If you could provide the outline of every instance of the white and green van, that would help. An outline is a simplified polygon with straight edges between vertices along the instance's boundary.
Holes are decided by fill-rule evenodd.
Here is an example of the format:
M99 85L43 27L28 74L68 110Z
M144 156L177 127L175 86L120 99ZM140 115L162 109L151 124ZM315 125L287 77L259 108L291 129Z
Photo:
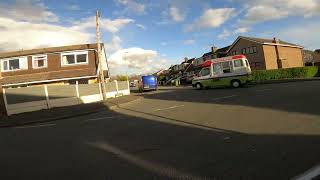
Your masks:
M205 61L202 65L203 67L199 73L199 76L194 78L192 82L192 86L196 88L196 89L211 88L227 86L231 86L237 88L249 81L249 77L251 73L251 69L249 63L247 59L244 55L235 55L237 56L232 56L221 58L209 60Z

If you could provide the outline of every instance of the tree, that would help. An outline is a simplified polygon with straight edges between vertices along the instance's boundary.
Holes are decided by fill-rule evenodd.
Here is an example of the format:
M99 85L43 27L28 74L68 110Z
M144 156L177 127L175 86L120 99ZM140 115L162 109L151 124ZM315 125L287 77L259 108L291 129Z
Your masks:
M118 75L111 77L112 80L123 81L127 81L128 80L128 76L126 75Z
M320 49L316 49L315 52L320 54Z

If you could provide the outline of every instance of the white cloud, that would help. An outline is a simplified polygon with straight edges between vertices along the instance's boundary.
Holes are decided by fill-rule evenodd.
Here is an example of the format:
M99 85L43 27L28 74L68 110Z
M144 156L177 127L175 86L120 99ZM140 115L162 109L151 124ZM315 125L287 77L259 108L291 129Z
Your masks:
M156 71L163 68L167 67L169 64L166 59L162 59L159 55L157 51L151 50L146 50L141 48L136 47L125 49L123 49L119 50L109 57L108 62L111 68L113 68L114 74L116 74L123 73L123 69L130 68L130 72L132 73L139 74Z
M73 5L69 5L65 8L68 10L76 11L80 10L80 6L76 4L71 4Z
M219 34L218 37L220 39L224 39L230 36L231 34L231 32L227 30L224 30L223 33Z
M174 21L179 22L184 21L186 16L185 13L181 12L177 7L172 7L169 9L171 17Z
M186 40L182 43L185 45L191 45L195 43L195 40L191 39L187 39L189 40Z
M290 14L286 11L279 11L277 8L268 6L255 6L251 8L250 8L245 16L246 20L245 21L249 23L256 23L260 21L274 20L283 18L288 16Z
M114 0L118 3L124 6L126 6L126 10L128 11L132 11L139 14L144 14L145 12L146 6L144 4L136 2L135 0Z
M101 25L104 29L113 33L117 32L122 28L127 25L127 24L132 23L135 21L131 19L117 19L113 20L107 19L102 19L101 21Z
M162 47L163 46L167 46L169 44L166 42L161 42Z
M112 39L110 43L105 43L105 48L107 55L110 55L115 52L121 49L121 43L122 41L120 37L116 35L113 35Z
M143 30L146 30L146 27L144 25L140 24L136 24L137 27Z
M187 26L186 30L189 31L205 28L216 28L222 25L223 24L234 15L235 11L235 9L233 8L222 8L218 9L206 9L202 16L199 17L194 23Z
M270 20L275 20L289 17L290 16L298 16L309 17L314 16L320 14L320 1L318 0L276 0L251 0L247 1L240 1L241 3L245 3L245 7L247 10L244 21L243 22L251 24Z
M0 17L0 22L1 26L0 33L0 49L3 51L12 51L22 49L28 49L44 47L57 46L86 43L90 42L92 35L88 33L80 31L75 30L72 28L65 27L56 25L52 25L44 23L34 23L17 21L12 19Z
M309 23L297 24L293 26L290 26L283 29L278 32L280 38L283 38L290 42L299 44L299 45L303 46L307 49L312 49L312 50L320 48L320 38L319 33L320 25L319 23L307 22Z
M37 0L17 0L13 3L10 3L0 2L0 17L8 18L20 21L37 22L58 22L59 20L58 16L57 16L46 7L44 5L41 1Z
M116 33L117 32L122 28L129 24L134 22L134 20L132 19L125 19L121 18L112 20L110 19L105 18L101 18L100 22L101 28L112 33ZM95 16L93 16L80 20L82 21L74 22L73 29L80 30L85 30L89 28L95 28L96 24L95 23Z
M234 33L237 34L241 34L246 33L250 30L249 29L248 27L240 27L236 29L235 29Z

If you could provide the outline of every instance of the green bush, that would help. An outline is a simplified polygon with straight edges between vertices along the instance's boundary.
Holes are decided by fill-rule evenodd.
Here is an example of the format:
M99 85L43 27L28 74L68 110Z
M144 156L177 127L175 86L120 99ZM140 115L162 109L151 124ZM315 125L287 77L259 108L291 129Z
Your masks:
M124 75L120 75L118 78L118 81L127 81L128 80L128 76Z
M300 67L298 68L279 69L271 70L257 70L252 72L252 80L258 82L269 80L285 79L298 78L309 78L318 76L320 72L319 71L319 67Z

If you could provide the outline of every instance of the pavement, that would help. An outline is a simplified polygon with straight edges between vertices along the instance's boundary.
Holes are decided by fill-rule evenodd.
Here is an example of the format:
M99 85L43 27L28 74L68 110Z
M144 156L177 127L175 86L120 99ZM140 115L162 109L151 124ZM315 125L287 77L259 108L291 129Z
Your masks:
M138 100L142 98L141 96L130 95L128 96L124 96L116 98L108 99L107 101L103 102L94 103L77 105L73 106L53 108L54 109L47 109L39 111L30 112L13 115L2 119L0 122L0 128L3 127L21 126L26 125L61 120L67 119L75 117L87 115L101 111L110 110L116 107L120 107L121 106Z
M320 81L315 81L274 84L269 84L245 87L237 89L227 88L204 90L195 90L191 88L169 88L137 95L144 98L108 110L58 121L0 129L0 170L0 179L78 179L128 179L132 180L167 179L213 179L274 180L291 179L298 176L302 178L305 173L317 168L320 161L320 113L319 109L320 95Z

